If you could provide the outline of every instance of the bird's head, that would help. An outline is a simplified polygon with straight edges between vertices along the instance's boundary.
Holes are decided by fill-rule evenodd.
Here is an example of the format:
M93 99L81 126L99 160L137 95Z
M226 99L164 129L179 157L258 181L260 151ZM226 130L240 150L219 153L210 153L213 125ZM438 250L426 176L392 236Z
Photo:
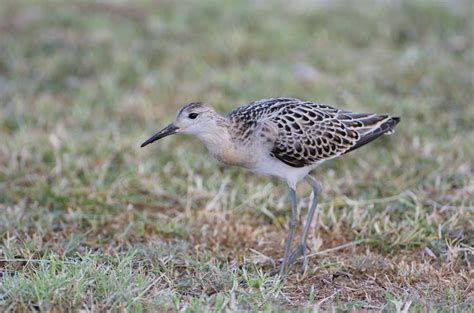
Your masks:
M199 102L192 102L182 107L176 115L174 122L170 124L158 132L140 145L143 147L157 140L176 133L190 134L200 136L200 135L215 131L215 127L217 126L217 121L220 117L210 105Z

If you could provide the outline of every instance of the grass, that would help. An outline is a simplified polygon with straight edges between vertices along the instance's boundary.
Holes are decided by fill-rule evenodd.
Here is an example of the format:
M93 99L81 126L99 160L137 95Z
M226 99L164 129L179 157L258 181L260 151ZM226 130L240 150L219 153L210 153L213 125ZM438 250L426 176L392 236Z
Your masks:
M274 2L168 1L123 2L2 1L0 8L0 305L2 311L126 310L147 311L158 309L173 311L273 310L424 311L471 311L474 297L472 282L474 233L474 139L473 74L474 67L473 12L470 1L384 1L293 3ZM394 136L383 138L358 151L323 165L314 175L322 182L324 191L309 242L313 254L307 274L303 276L295 269L284 282L268 275L274 261L281 257L289 209L285 184L233 168L227 168L210 159L197 141L183 137L168 138L146 150L137 148L144 139L171 120L180 105L199 99L213 104L223 112L258 98L288 96L320 101L355 111L374 111L403 117ZM303 213L309 201L310 187L301 185L299 191Z

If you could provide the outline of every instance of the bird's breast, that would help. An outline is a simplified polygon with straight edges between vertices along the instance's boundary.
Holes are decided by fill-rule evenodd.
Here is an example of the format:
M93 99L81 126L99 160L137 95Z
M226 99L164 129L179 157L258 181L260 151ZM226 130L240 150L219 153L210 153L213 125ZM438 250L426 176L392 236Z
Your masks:
M220 148L215 151L210 153L218 160L228 165L238 166L246 168L251 168L257 163L260 156L262 152L257 149L249 149L246 147L241 147L234 145L227 145L223 144Z
M201 136L200 138L207 148L210 154L219 161L228 165L232 165L237 166L248 168L252 166L256 162L259 152L253 149L246 145L242 145L233 141L230 136L227 136L224 132L217 135L209 136Z

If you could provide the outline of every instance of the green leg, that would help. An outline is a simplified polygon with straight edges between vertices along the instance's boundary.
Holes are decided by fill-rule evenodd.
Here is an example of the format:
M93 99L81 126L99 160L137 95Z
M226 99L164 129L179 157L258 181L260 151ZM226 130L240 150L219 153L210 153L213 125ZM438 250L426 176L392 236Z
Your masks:
M289 227L288 236L286 242L285 241L284 256L283 261L280 268L280 276L283 276L287 270L289 257L291 246L293 239L296 226L297 214L297 207L296 190L290 187L289 197L290 199L292 210L291 216L289 220Z
M307 267L308 260L307 259L307 246L306 244L307 238L315 212L321 191L321 187L318 181L312 177L308 175L305 179L306 179L308 183L312 186L313 190L313 200L310 206L306 220L304 228L299 245L296 248L292 253L288 261L288 265L293 264L303 254L303 271L305 271Z

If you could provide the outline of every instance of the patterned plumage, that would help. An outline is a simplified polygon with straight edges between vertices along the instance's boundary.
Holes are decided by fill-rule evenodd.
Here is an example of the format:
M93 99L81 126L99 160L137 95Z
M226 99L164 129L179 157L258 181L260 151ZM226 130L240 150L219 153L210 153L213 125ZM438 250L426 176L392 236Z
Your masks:
M277 128L278 133L274 140L270 155L291 166L296 167L310 166L321 161L330 159L358 148L373 140L383 134L391 132L400 119L384 115L360 113L354 113L318 103L302 101L298 99L282 98L272 98L259 100L238 108L227 115L234 129L236 129L235 136L241 140L245 137L249 137L256 131L261 131L263 124L268 128Z
M375 114L354 113L322 104L287 98L274 98L259 100L238 108L224 116L219 115L211 106L198 102L187 104L179 110L174 121L143 143L142 147L171 134L182 133L195 135L202 141L213 156L226 164L240 166L259 174L279 177L288 183L292 213L290 218L288 236L285 244L283 260L280 269L280 275L284 275L289 265L295 263L303 254L303 269L307 266L306 242L321 190L320 184L308 174L322 162L352 151L370 142L383 134L391 134L401 118ZM304 178L313 188L313 200L310 206L300 242L296 248L290 253L296 225L297 209L296 186Z

